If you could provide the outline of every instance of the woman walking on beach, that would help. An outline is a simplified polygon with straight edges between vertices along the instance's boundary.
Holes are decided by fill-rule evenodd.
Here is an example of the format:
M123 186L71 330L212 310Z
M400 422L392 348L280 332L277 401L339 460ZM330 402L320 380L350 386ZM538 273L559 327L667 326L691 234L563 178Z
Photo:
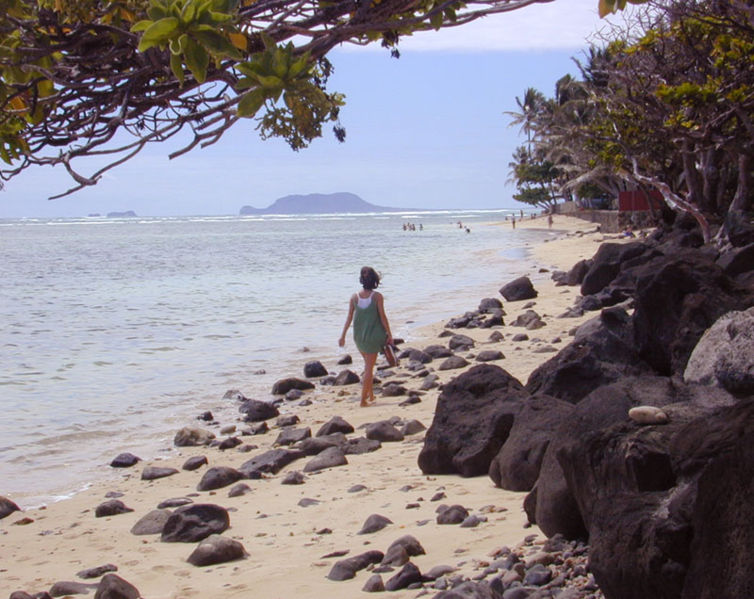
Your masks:
M384 302L382 294L374 290L379 286L380 277L373 268L365 266L361 270L359 279L363 289L352 296L349 302L348 314L339 343L340 348L345 345L345 335L352 322L354 340L365 362L365 369L362 381L361 407L366 407L375 401L373 389L373 376L377 355L385 345L390 345L393 341L388 320L384 308Z

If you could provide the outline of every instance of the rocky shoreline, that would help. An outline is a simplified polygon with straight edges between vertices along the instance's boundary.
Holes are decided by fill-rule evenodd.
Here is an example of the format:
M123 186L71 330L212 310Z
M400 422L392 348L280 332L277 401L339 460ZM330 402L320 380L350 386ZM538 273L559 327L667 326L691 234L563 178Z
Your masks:
M702 554L735 574L712 589L750 583L735 565L745 551L738 538L723 534L730 526L745 526L744 485L729 469L751 467L746 441L753 430L751 344L731 351L729 343L753 342L752 237L723 253L701 248L693 228L681 222L642 241L614 240L567 272L545 269L501 288L504 301L485 297L476 309L427 332L421 344L402 344L399 369L381 368L379 406L357 409L354 389L359 375L342 363L333 372L315 361L304 365L304 377L287 377L274 385L275 403L245 397L241 391L229 391L222 400L238 404L238 423L215 423L210 412L199 415L203 425L186 427L175 435L176 456L144 465L134 454L117 455L110 466L125 472L118 485L100 485L72 500L22 514L11 500L0 499L0 551L16 560L2 567L3 590L13 599L95 593L96 599L211 596L224 597L297 595L351 597L361 592L388 592L391 597L490 598L703 597L687 585L709 588L699 564ZM711 350L698 341L720 317L727 318ZM588 257L600 236L588 235L578 246ZM711 493L719 486L728 489L729 503L713 501ZM575 230L563 243L575 243L586 235ZM729 553L716 555L721 542Z

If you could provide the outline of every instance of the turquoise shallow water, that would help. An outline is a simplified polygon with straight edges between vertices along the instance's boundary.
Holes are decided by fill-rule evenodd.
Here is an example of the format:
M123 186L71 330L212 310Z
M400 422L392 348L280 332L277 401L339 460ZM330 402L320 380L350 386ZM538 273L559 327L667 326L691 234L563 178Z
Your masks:
M525 245L541 240L545 233L489 225L504 218L504 212L456 212L275 217L201 217L0 221L0 322L0 495L44 499L69 493L107 470L106 465L121 450L149 458L170 446L174 430L192 422L201 411L229 409L220 399L228 388L240 389L249 397L268 398L274 381L284 376L301 376L304 362L318 358L332 370L343 351L336 347L350 295L358 289L359 267L370 264L384 275L382 290L394 333L410 341L414 328L474 309L482 297L496 294L499 286L526 270ZM424 225L421 231L403 231L406 222ZM357 354L350 340L345 351ZM458 227L458 220L472 232Z

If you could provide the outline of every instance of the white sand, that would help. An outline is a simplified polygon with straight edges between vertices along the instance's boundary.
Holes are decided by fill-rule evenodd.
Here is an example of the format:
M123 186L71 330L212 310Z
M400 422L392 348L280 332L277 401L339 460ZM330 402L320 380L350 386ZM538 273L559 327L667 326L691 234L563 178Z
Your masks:
M309 459L298 460L270 479L245 481L253 491L241 497L228 498L229 487L212 492L196 493L196 486L207 467L151 482L139 480L144 465L180 467L190 455L207 455L210 466L237 466L271 447L280 431L274 426L268 434L241 439L260 447L250 453L203 448L180 449L165 460L142 463L121 473L115 482L100 482L70 499L43 508L14 513L0 521L0 596L22 589L32 594L47 590L58 580L79 580L75 572L108 563L118 565L118 575L135 585L148 599L203 597L245 598L308 597L351 598L359 595L371 572L361 570L353 580L336 583L325 578L336 558L323 558L328 553L348 550L350 557L374 548L383 551L398 537L411 533L423 544L427 554L411 560L423 571L440 564L458 567L458 572L474 576L498 547L518 545L527 535L540 534L536 527L526 528L522 504L525 494L497 490L488 477L426 476L417 468L417 457L422 446L423 432L398 443L385 443L377 452L348 457L348 465L308 475L304 485L280 485L286 473L302 469ZM602 235L577 231L594 231L594 224L556 215L553 225L553 241L533 247L530 276L540 294L533 308L548 322L545 328L527 332L532 340L515 344L510 337L524 330L510 326L499 328L506 338L499 343L487 343L492 329L456 330L477 340L473 355L484 349L500 349L506 357L496 363L525 383L530 371L553 355L534 351L547 346L560 348L569 342L569 331L586 319L558 318L576 299L579 288L557 287L540 268L566 270L580 259L594 254ZM134 523L164 499L192 495L195 502L216 503L230 509L231 528L223 534L242 542L249 555L244 560L199 569L185 562L196 544L162 543L157 536L134 536L129 532ZM343 417L356 427L395 416L431 424L438 391L428 391L417 405L399 407L404 398L378 398L376 407L358 408L359 386L320 388L308 394L314 403L307 407L285 406L301 418L299 427L310 426L313 433L335 414ZM436 508L441 504L462 504L474 514L485 515L488 521L474 528L435 524ZM95 518L94 510L111 490L123 493L121 500L135 512L106 518ZM422 329L411 345L418 348L447 341L438 337L444 322ZM370 514L386 515L394 524L374 534L356 535ZM528 302L505 303L506 323L512 322ZM417 390L422 381L398 368L394 378ZM545 218L518 221L518 228L547 227ZM390 594L395 598L414 597L418 591L410 590ZM321 503L308 507L297 506L302 498L316 499ZM462 372L437 372L444 382ZM468 310L475 310L481 298L469 298ZM368 488L355 494L347 491L359 483ZM440 501L429 501L440 490L447 496ZM324 527L332 530L332 534L315 534ZM357 372L363 367L358 360L352 367Z

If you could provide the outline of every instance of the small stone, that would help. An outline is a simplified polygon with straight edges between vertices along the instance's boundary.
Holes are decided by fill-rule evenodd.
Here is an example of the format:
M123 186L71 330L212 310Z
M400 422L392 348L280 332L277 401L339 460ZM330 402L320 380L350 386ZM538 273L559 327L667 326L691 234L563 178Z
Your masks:
M205 566L224 563L244 558L247 554L242 544L238 541L223 536L218 534L213 534L200 542L196 549L192 552L187 561L195 566Z
M364 523L361 529L357 534L361 535L373 533L381 530L393 522L388 518L378 514L371 514Z
M666 412L659 408L652 406L640 406L631 408L628 412L628 417L639 424L645 425L664 424L669 423L669 418Z
M186 497L178 497L176 498L171 498L164 500L158 504L157 509L160 510L168 508L173 508L180 507L186 505L193 504L193 499Z
M281 484L288 485L297 485L304 484L305 480L304 474L299 471L293 471L286 474L281 483Z
M208 460L206 456L192 456L185 461L181 469L188 471L192 471L196 470L202 466L208 464Z
M454 505L443 510L437 515L437 524L460 524L470 515L467 509L460 505Z
M308 507L312 506L317 505L321 502L320 501L312 498L303 498L297 503L301 507Z
M110 572L114 572L118 571L117 565L109 564L104 565L79 571L76 575L80 578L84 579L88 579L99 578L105 574Z
M147 535L161 534L172 512L164 509L157 509L149 512L135 523L130 532L134 535L140 536Z
M228 493L228 497L231 498L242 496L250 492L251 492L251 488L248 484L244 483L238 483L231 488Z
M385 586L382 577L378 574L373 574L367 581L362 588L362 591L367 592L381 592L385 591Z
M150 481L171 476L179 472L177 469L173 468L150 466L148 466L143 469L141 476L141 479Z
M128 507L120 500L109 500L97 506L95 510L95 517L107 517L135 511Z
M122 453L115 457L110 464L111 467L116 468L125 468L130 467L134 465L140 461L140 458L131 453L125 452L127 453Z

